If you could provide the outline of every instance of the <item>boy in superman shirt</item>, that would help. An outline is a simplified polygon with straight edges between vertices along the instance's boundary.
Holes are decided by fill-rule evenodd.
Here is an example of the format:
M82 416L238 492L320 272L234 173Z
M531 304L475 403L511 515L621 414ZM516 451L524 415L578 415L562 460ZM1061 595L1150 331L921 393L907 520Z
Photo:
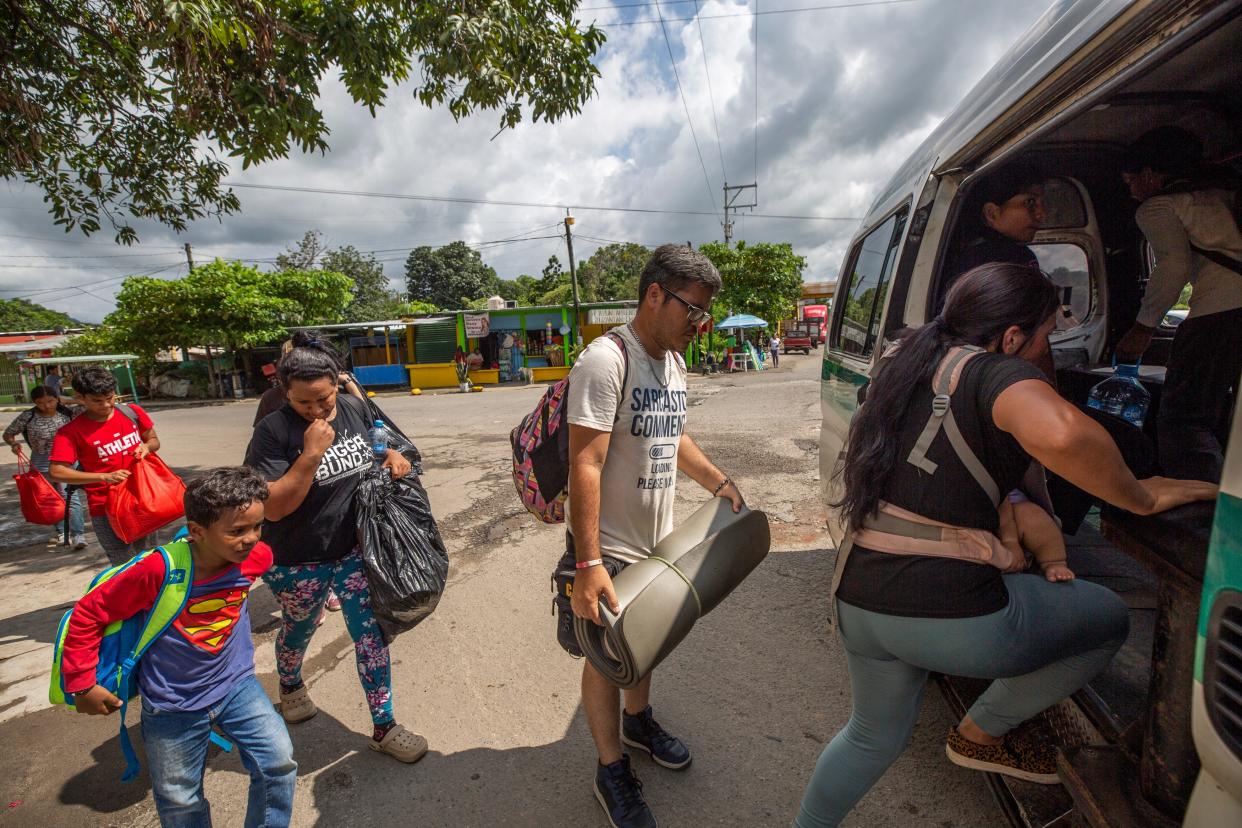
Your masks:
M127 543L116 535L106 514L109 487L127 479L134 461L160 449L160 443L151 418L137 405L126 405L120 411L116 399L116 380L110 372L102 368L86 368L76 373L72 380L73 389L81 398L86 411L60 429L55 436L49 460L51 478L54 482L84 487L95 533L111 564L119 565L154 544L150 536Z
M235 743L252 780L245 825L272 828L289 825L297 768L286 727L255 677L253 644L246 600L250 586L272 563L272 550L259 540L268 488L265 479L248 467L214 469L188 485L184 500L194 567L194 582L183 612L143 655L137 674L142 704L142 730L156 805L163 827L211 826L209 805L202 792L206 755L213 724ZM152 607L166 573L162 556L150 555L112 577L78 601L63 645L62 672L65 689L73 694L77 712L106 716L121 708L121 700L95 682L100 640L107 625Z

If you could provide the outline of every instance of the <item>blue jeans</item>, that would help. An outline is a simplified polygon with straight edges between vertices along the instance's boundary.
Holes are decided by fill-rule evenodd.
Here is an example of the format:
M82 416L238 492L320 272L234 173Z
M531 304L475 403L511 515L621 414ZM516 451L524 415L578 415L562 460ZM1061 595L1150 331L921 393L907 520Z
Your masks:
M191 712L158 712L143 699L141 730L146 749L155 803L163 828L211 828L210 806L202 790L208 744L213 724L234 743L251 778L245 828L279 828L290 825L297 768L287 728L255 677L249 676L219 704L207 710Z
M836 826L905 749L915 725L929 672L994 680L967 713L985 733L998 737L1081 688L1104 668L1128 637L1128 612L1123 602L1109 589L1081 580L1051 584L1041 575L1015 574L1003 576L1010 602L1003 610L983 616L945 619L890 616L861 609L839 600L837 604L841 635L848 662L854 709L848 722L821 753L794 824L799 828Z

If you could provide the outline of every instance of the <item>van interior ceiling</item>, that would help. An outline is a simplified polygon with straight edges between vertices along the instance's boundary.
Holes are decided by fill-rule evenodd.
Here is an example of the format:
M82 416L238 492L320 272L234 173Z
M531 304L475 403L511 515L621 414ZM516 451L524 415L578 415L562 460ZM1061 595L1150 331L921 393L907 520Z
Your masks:
M1133 219L1136 207L1120 177L1121 154L1140 135L1156 126L1175 125L1193 132L1203 143L1206 162L1219 168L1225 184L1242 180L1242 61L1237 61L1237 44L1242 42L1242 17L1236 17L1189 48L1181 50L1086 111L1004 159L1004 163L1019 162L1035 165L1048 179L1045 189L1046 224L1031 246L1058 285L1069 288L1067 299L1075 320L1084 324L1082 335L1062 334L1055 342L1058 369L1110 361L1113 346L1134 320L1151 265L1143 237ZM941 252L941 278L929 297L929 318L947 290L943 265L965 244L978 225L969 217L960 215ZM1173 329L1161 329L1144 363L1161 366L1166 360ZM971 203L971 193L986 176L968 182L958 196L958 210ZM1099 328L1097 337L1089 329L1094 322Z

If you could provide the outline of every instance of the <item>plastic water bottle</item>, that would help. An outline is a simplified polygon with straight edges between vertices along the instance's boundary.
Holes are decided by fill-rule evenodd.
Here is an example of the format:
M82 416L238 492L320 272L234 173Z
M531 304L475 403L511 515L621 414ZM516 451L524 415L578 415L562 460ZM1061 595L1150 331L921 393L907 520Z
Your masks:
M1093 408L1121 418L1137 427L1142 428L1151 400L1149 392L1144 388L1138 378L1138 364L1133 365L1119 365L1115 367L1113 376L1106 379L1091 388L1087 404Z
M377 419L370 430L369 435L370 442L377 465L382 463L386 457L388 445L388 432L384 422L381 420Z

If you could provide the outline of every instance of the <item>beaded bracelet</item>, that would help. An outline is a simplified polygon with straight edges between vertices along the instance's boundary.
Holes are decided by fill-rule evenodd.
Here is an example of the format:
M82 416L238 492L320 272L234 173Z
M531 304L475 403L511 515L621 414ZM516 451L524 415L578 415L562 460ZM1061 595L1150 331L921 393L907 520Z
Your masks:
M713 496L717 496L725 487L732 483L730 478L726 477L716 488L713 492Z

